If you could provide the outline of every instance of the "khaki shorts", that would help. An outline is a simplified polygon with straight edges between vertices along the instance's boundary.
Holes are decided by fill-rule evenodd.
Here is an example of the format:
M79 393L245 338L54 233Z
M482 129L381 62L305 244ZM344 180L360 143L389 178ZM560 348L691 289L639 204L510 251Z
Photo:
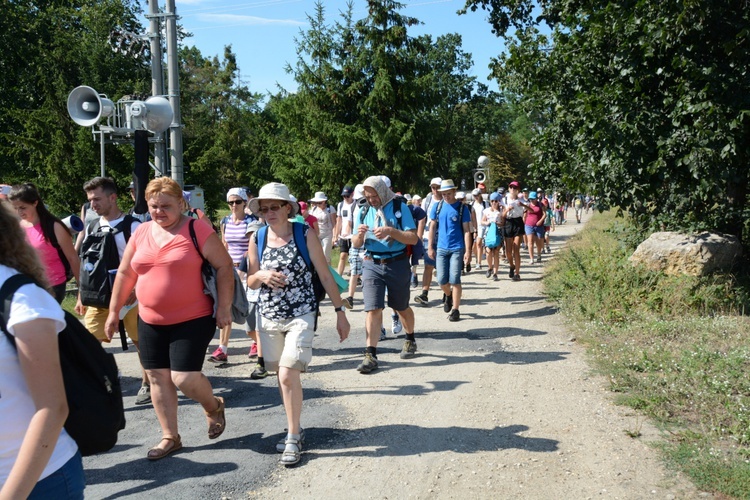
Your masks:
M107 338L104 329L109 312L109 308L100 308L87 306L84 320L86 328L99 340L106 343L110 342ZM138 342L138 305L136 305L128 311L123 320L127 334L134 342Z
M266 368L270 371L278 371L279 366L305 372L312 358L312 346L314 335L315 311L304 315L286 320L277 321L266 318L261 315L259 319L259 338Z

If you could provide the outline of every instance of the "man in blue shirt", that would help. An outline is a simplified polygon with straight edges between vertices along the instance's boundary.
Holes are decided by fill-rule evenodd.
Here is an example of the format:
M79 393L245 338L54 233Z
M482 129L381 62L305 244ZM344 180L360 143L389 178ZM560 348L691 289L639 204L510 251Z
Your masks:
M439 190L443 197L443 201L433 205L430 210L430 223L428 239L429 244L427 249L429 257L436 260L437 280L444 293L443 303L445 312L450 313L448 317L449 321L458 321L460 317L459 309L462 291L461 282L461 272L464 265L471 263L471 235L470 231L471 209L456 199L456 187L451 179L444 179ZM437 252L434 248L432 243L437 240Z
M364 247L366 252L363 263L362 282L367 338L364 359L357 369L362 373L369 373L378 368L377 353L377 346L380 336L386 289L388 290L388 306L392 308L399 314L407 338L400 354L401 359L414 358L417 347L414 335L414 314L409 305L410 277L410 264L407 251L407 245L417 244L416 226L410 211L405 203L394 203L395 195L378 175L366 179L363 184L364 194L367 204L356 209L354 216L354 225L356 229L352 236L352 246L356 248Z

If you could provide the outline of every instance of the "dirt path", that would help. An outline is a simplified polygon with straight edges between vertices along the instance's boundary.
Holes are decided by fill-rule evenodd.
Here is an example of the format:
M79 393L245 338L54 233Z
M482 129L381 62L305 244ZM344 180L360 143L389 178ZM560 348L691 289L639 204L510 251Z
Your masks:
M364 315L360 299L348 315L353 327L349 341L338 344L329 303L325 303L310 372L303 376L305 399L302 422L309 439L300 465L287 469L278 465L275 443L283 434L285 420L274 379L249 380L253 365L246 356L249 343L241 330L234 330L229 365L221 368L206 364L205 370L216 391L227 399L227 432L216 442L205 437L205 420L197 404L180 397L180 431L186 449L155 464L144 459L147 450L161 435L151 406L133 406L139 371L135 354L114 348L122 371L128 424L113 452L85 459L88 498L139 498L147 495L167 499L219 498L306 499L413 498L549 499L554 498L693 498L704 496L683 478L664 469L650 443L658 439L658 431L629 409L613 405L604 380L591 374L583 351L554 308L541 297L541 265L522 268L522 282L511 282L506 273L498 283L487 280L482 272L472 271L465 279L461 322L449 323L438 300L442 294L433 287L431 307L415 307L419 356L409 361L398 358L403 336L382 342L379 347L380 370L365 376L355 371L364 350ZM561 226L553 237L553 256L569 237L584 226L575 223ZM627 436L628 431L643 434L638 440Z
M399 360L400 338L381 343L379 356L382 368L370 375L360 375L354 370L363 350L363 314L356 309L349 319L357 329L348 342L360 348L356 355L334 351L319 357L316 368L308 377L326 390L342 411L335 435L325 442L310 442L303 465L297 468L275 470L269 484L251 493L261 498L694 498L700 495L689 482L664 469L649 443L659 438L656 430L631 410L613 405L602 379L591 374L583 352L553 306L541 297L541 265L522 268L523 282L510 282L506 273L498 284L486 279L480 271L466 275L461 322L449 323L437 299L432 307L416 307L419 356L413 360ZM553 251L560 248L565 240L584 225L562 225L554 235ZM633 440L626 432L640 430L642 437ZM439 299L441 294L433 288L430 298Z

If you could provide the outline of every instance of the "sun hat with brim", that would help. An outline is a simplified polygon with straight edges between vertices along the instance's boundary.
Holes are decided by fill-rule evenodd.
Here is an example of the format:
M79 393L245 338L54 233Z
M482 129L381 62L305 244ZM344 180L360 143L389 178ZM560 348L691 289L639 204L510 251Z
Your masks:
M316 192L314 196L314 197L309 200L311 202L317 203L327 201L328 199L325 193L321 191L322 192Z
M295 216L299 211L299 205L290 194L287 186L280 183L273 182L265 185L259 190L258 196L249 201L249 209L256 215L261 216L260 207L260 202L264 200L274 200L283 201L289 203L292 208L290 216Z
M443 192L457 189L452 179L443 179L438 190L439 192Z

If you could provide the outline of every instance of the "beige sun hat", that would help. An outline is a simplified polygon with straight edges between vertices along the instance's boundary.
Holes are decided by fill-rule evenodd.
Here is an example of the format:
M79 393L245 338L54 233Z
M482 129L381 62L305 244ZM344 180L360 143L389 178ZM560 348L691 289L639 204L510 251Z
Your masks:
M279 183L273 182L263 186L259 191L258 196L249 201L249 207L253 214L260 216L262 215L259 209L260 201L267 200L276 200L288 202L292 208L290 216L295 216L299 211L299 206L295 199L290 195L288 187L286 185Z
M320 191L315 193L314 197L309 200L309 201L317 203L321 202L329 200L328 199L328 198L324 192Z
M443 179L438 190L439 192L443 192L457 189L452 179Z

